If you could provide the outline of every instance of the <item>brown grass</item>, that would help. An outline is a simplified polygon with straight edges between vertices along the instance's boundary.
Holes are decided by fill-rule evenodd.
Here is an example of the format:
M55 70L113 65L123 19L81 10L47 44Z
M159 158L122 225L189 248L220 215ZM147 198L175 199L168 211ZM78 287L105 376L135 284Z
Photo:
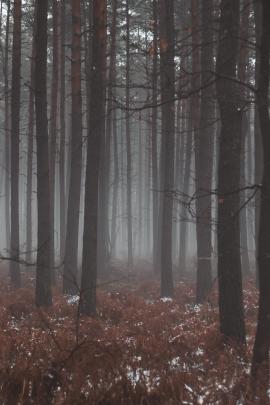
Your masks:
M226 342L218 331L218 315L216 291L212 293L208 303L201 306L194 306L194 286L190 281L177 283L174 301L162 302L159 298L159 282L152 278L138 275L129 282L122 283L118 291L109 284L98 291L98 319L77 318L77 304L67 304L67 298L55 291L53 308L41 311L35 308L33 301L33 290L30 286L17 292L7 292L7 285L2 284L0 302L0 403L9 405L16 404L98 404L102 405L163 404L249 404L249 383L250 360L256 321L256 309L257 293L252 281L246 282L244 291L248 336L246 348L238 347L231 342Z

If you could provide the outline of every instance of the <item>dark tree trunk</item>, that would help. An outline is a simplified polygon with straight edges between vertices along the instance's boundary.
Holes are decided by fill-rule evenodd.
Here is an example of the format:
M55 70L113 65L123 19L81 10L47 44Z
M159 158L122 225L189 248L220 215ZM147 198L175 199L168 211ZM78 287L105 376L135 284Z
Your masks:
M37 306L48 306L52 304L51 283L50 254L50 190L49 167L49 149L48 132L47 109L47 24L48 0L37 0L36 4L37 26L35 39L36 49L35 93L36 123L37 166L37 191L38 229L37 252L36 287L36 302Z
M14 288L18 288L21 284L20 267L19 261L20 255L19 248L19 153L20 131L20 109L21 63L21 21L22 15L21 6L22 8L21 0L15 0L14 3L13 16L14 20L13 31L12 66L12 78L11 101L11 255L12 259L10 269L11 283Z
M51 88L50 119L50 185L51 211L50 224L51 228L50 253L50 259L52 278L53 283L55 283L55 213L55 187L56 181L55 177L56 171L56 150L57 128L57 121L58 99L59 91L58 93L59 73L58 75L59 63L58 59L59 57L59 46L58 23L59 4L57 0L53 0L52 8L53 20L53 46L52 53L53 51L52 70Z
M71 76L72 98L72 110L71 117L72 121L71 148L71 164L69 194L67 220L66 242L63 284L64 293L75 293L77 289L76 280L78 261L78 243L79 221L80 206L81 184L82 148L82 109L81 86L81 8L79 0L72 0L72 37Z
M255 103L254 133L254 142L255 152L254 156L255 162L255 184L260 184L262 177L262 165L263 159L262 142L260 128L260 121L257 103ZM256 87L258 87L259 74L260 70L260 49L262 17L262 2L257 0L253 0L253 4L255 19L256 50L255 73L255 79ZM255 198L255 242L256 256L258 256L258 249L260 212L260 200L261 196L260 193L256 193ZM256 261L256 268L257 284L258 282L258 261Z
M269 269L270 263L270 241L269 237L270 227L270 140L269 136L270 132L269 99L269 71L270 41L270 4L268 0L262 0L262 28L259 67L258 86L256 96L256 101L260 122L260 129L262 138L263 154L263 175L261 185L261 201L258 246L258 256L257 256L259 276L259 308L257 329L253 352L253 360L251 373L257 384L260 395L265 396L269 385L269 359L270 337L270 302L269 297L270 275Z
M65 64L66 53L65 49L66 45L66 0L61 0L61 23L60 56L60 143L59 166L59 177L60 209L60 261L62 262L64 258L65 249L66 227L66 185L65 166L66 144L65 146L66 138L66 122L65 124L66 116L66 62Z
M98 209L98 195L101 139L104 135L105 87L106 73L105 69L106 51L107 7L106 0L93 0L93 30L91 80L91 96L89 102L89 120L88 137L85 194L84 230L83 239L82 276L81 286L82 292L81 312L87 315L95 315L96 311L96 292L97 270L97 239Z
M126 123L126 140L127 162L127 190L126 188L127 194L126 200L127 206L127 231L128 253L128 265L130 269L133 265L133 245L132 238L133 240L132 219L132 174L131 141L130 113L129 108L130 110L130 19L129 0L126 0L126 93L125 91L126 100L125 104L126 110L126 115L125 119Z
M118 192L119 178L118 155L117 134L116 115L115 92L114 88L116 84L116 45L117 23L117 14L118 0L114 0L112 7L112 18L110 35L111 39L110 50L110 66L108 82L108 91L107 122L107 133L110 140L112 136L114 172L113 179L112 213L111 234L111 244L112 254L115 253L114 251L116 240L116 224L117 206ZM108 171L109 176L110 171Z
M241 91L243 102L247 103L248 94L247 89L244 84L248 82L248 73L249 51L247 44L249 37L249 24L250 4L249 0L244 0L242 3L241 22L240 29L240 45L238 67L238 72L239 80L243 83ZM241 211L240 216L240 225L241 259L243 275L247 275L250 274L250 267L248 247L248 233L247 210L245 203L248 197L247 193L243 191L240 196L240 207L244 206ZM247 186L247 178L246 174L247 160L248 156L246 147L249 127L250 124L248 118L248 111L246 108L243 115L242 129L241 150L241 165L240 182L241 188Z
M159 7L160 41L160 65L161 87L162 117L162 142L164 163L163 170L164 170L163 183L161 188L163 193L162 215L161 236L161 296L169 297L173 296L172 254L172 225L173 199L171 194L174 184L174 144L175 104L174 100L175 96L175 78L174 55L175 42L174 21L174 0L160 0Z
M197 224L196 228L197 236L197 284L196 301L199 303L205 300L211 288L211 267L212 247L211 238L212 234L211 211L211 196L212 182L213 160L213 148L215 132L214 117L214 111L215 109L213 85L209 86L213 78L211 73L214 69L213 53L214 47L213 7L213 0L204 0L202 4L202 36L201 59L201 101L200 122L197 136L196 155L196 179L197 183L196 192L198 198L196 205ZM196 64L193 68L197 69Z
M115 107L114 94L114 89L116 77L116 30L117 8L117 1L113 1L112 19L110 33L110 62L108 78L108 82L107 99L108 99L106 117L106 126L105 137L102 141L102 150L100 174L100 193L99 216L99 230L98 253L99 274L104 277L108 274L110 254L109 215L109 197L111 176L110 178L111 158L112 132L113 116L113 111Z
M26 210L26 260L29 264L32 258L33 232L32 233L33 227L32 203L33 191L33 155L34 133L34 98L35 80L34 82L35 74L35 60L36 56L35 43L34 39L32 45L31 68L30 88L29 93L29 102L28 107L29 111L28 124L28 137L27 160L27 175ZM35 18L33 30L33 38L35 38L36 20L36 14Z
M152 218L153 226L153 261L154 271L157 272L160 268L159 257L160 259L158 244L158 223L159 213L158 172L158 149L157 144L158 128L157 115L158 117L157 104L157 94L158 72L158 7L157 0L153 0L153 55L152 78L152 104L153 104L151 121L152 123L151 133L151 137L152 167L152 185L153 193L152 197L153 203L153 220Z
M218 178L218 271L219 293L220 329L224 335L245 342L245 330L242 289L239 220L239 203L241 136L243 106L239 97L239 90L235 82L238 51L239 22L240 4L239 0L222 0L216 73L217 77L216 85L218 102L220 111L221 127L219 153Z
M6 29L5 36L5 54L4 65L5 87L5 170L6 168L5 177L5 215L6 237L6 246L8 251L10 251L10 114L9 91L9 48L10 26L10 1L8 0L7 3Z

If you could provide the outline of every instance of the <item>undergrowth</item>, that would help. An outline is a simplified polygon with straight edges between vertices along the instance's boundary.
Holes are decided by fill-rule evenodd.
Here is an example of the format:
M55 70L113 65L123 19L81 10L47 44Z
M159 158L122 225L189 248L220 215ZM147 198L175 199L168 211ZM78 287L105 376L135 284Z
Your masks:
M246 282L244 291L247 326L247 344L245 348L238 347L231 342L225 341L218 331L218 318L217 299L215 290L204 305L194 305L195 286L190 282L177 282L174 300L160 300L159 295L159 284L157 280L137 276L128 283L123 283L118 290L104 286L98 290L98 318L92 319L78 316L76 299L65 297L55 290L53 307L45 310L35 309L33 289L29 287L16 292L7 292L7 287L2 284L0 302L0 403L9 405L26 404L64 404L68 405L91 404L109 405L170 404L249 404L249 377L251 353L255 330L257 292L252 282Z

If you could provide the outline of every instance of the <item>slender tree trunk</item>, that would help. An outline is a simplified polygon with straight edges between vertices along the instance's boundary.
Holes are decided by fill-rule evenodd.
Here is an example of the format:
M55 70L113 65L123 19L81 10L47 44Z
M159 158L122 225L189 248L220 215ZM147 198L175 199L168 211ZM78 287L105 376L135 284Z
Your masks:
M109 205L110 183L111 153L112 135L113 109L115 108L114 93L113 85L115 87L116 71L116 30L117 8L117 1L114 0L113 4L112 17L110 36L111 41L110 46L110 63L108 79L108 87L107 96L108 100L106 116L106 135L102 142L102 148L100 182L100 193L99 216L99 270L101 275L105 276L108 272L108 268L110 256L109 214Z
M126 137L127 163L127 190L127 216L128 250L128 265L130 269L133 265L133 244L132 240L133 236L132 223L133 220L132 215L132 170L131 143L131 138L130 115L130 52L130 19L129 0L126 0L126 64L126 90L125 94L126 98Z
M56 150L57 128L58 93L59 95L58 88L59 77L58 73L59 63L58 59L59 55L59 46L58 41L59 37L58 32L58 20L59 4L57 0L53 0L52 6L53 6L52 12L53 16L53 52L52 69L51 92L51 101L50 105L51 109L50 116L50 185L51 211L50 224L51 228L50 255L50 262L51 266L52 278L53 283L55 283L55 269L54 271L55 263L55 183L56 185L55 177L56 169L55 171L56 161Z
M159 186L158 173L158 149L157 142L158 130L158 126L157 95L158 73L158 7L157 0L153 0L153 54L152 77L152 102L153 106L152 111L152 118L151 139L152 143L151 148L152 156L152 185L153 193L152 197L153 205L153 220L152 218L153 226L153 264L154 270L156 273L160 269L160 265L159 260L160 256L158 252L158 229L159 207L159 194L158 190Z
M255 184L260 184L262 177L262 164L263 158L262 143L260 125L260 121L257 103L255 103L254 135L254 140L255 152L254 156L255 162ZM259 76L260 68L260 49L261 33L262 11L262 1L253 0L253 4L255 19L256 50L255 73L255 79L256 87L258 87ZM256 258L258 255L259 225L260 215L260 200L261 196L260 193L256 193L255 198L255 242ZM256 261L256 268L257 284L258 282L258 261Z
M174 100L175 94L175 78L174 55L175 42L174 21L174 0L160 0L159 6L160 30L160 64L161 86L162 114L162 128L164 168L164 172L162 188L163 196L162 217L161 240L161 296L166 296L171 297L173 294L172 255L172 225L173 199L171 194L174 184L174 138L175 104Z
M97 269L97 255L98 195L101 139L104 135L105 89L106 73L105 69L106 53L107 7L106 0L93 0L93 39L91 75L91 88L92 94L89 101L89 119L86 174L85 194L84 232L83 239L82 278L82 293L81 312L87 315L95 315L96 311L96 291Z
M197 224L196 228L197 234L197 283L196 302L203 302L209 293L211 286L211 267L212 245L211 239L212 235L211 193L212 185L213 157L213 148L215 132L214 119L214 115L215 105L213 100L214 96L213 87L209 85L213 78L211 73L214 69L213 55L214 47L213 8L213 0L204 0L202 6L202 37L201 60L202 73L201 74L201 106L199 130L197 138L196 163L196 178L197 182L196 193L198 198L196 205Z
M10 26L10 0L8 0L7 3L6 29L5 36L5 55L4 64L5 86L5 167L6 171L5 176L5 215L6 237L6 246L8 251L10 251L10 114L9 91L9 75L8 71L9 67L9 48Z
M72 0L72 48L71 75L72 97L72 126L71 161L71 165L67 222L66 242L63 287L65 293L75 293L77 289L76 280L78 261L78 243L79 221L80 206L81 184L82 147L82 109L81 86L81 8L79 0Z
M20 90L21 82L20 78L21 70L21 21L22 15L21 6L22 8L21 0L15 0L14 3L13 16L14 20L13 33L12 64L12 78L11 101L11 255L12 259L10 268L11 274L11 283L14 288L17 288L21 286L20 268L19 261L20 256L19 247L19 161L20 115Z
M47 26L48 0L37 0L36 4L37 22L37 26L35 39L36 47L35 95L36 119L37 168L37 194L38 226L37 257L36 282L36 302L37 306L48 306L52 304L51 283L50 254L50 239L51 235L50 228L50 190L49 167L49 149L48 132L47 109Z
M248 72L249 52L247 44L249 37L249 31L248 33L249 24L250 4L249 0L244 0L242 3L241 22L240 31L240 45L238 67L238 71L239 79L242 83L246 83L248 80ZM245 205L240 212L240 226L241 258L243 274L246 275L250 274L250 266L248 249L247 208ZM241 164L240 183L241 187L245 187L247 184L246 172L247 160L246 140L247 140L249 126L248 111L246 110L243 115L242 132ZM247 198L247 194L244 190L240 196L240 206L244 205ZM248 95L246 87L242 84L242 99L246 102Z
M243 108L238 92L238 88L234 82L236 75L236 69L238 52L239 24L240 4L239 0L222 0L217 61L217 80L216 84L221 123L218 174L218 271L219 293L220 329L224 335L245 342L245 329L242 290L239 219L240 198L239 194L240 178L241 135Z
M29 99L28 110L29 108L28 127L28 137L27 160L27 185L26 208L26 253L26 260L28 263L31 262L32 256L33 234L32 230L33 230L32 200L33 190L33 154L34 132L34 94L35 84L34 80L35 76L35 62L36 54L35 43L34 39L32 45L31 68L31 75L30 82ZM35 38L36 22L36 14L35 18L33 30L33 38Z
M111 243L112 255L115 256L116 238L116 224L118 195L119 181L119 174L118 151L117 124L117 117L115 100L116 92L115 88L117 76L116 75L116 45L117 23L117 14L118 0L114 0L113 3L111 33L110 65L108 91L108 108L107 108L109 115L110 120L108 121L107 128L108 131L112 131L113 153L114 158L113 159L114 167L113 184L112 209L111 232ZM108 128L110 122L111 128Z
M119 164L118 149L117 126L117 120L116 109L114 110L113 119L113 138L114 160L114 177L113 186L112 209L112 213L111 234L112 250L112 254L114 257L116 253L117 231L117 215L118 211L117 208L118 204L119 176Z
M66 74L66 62L65 64L66 53L65 49L66 45L66 0L61 0L61 29L60 52L60 145L59 168L59 177L60 209L60 261L62 262L64 258L65 249L66 227L66 182L65 170L66 142Z
M270 275L269 271L270 261L270 241L269 237L270 225L270 143L269 135L270 131L269 100L269 76L270 36L270 4L268 0L262 0L262 26L258 82L258 86L256 96L256 103L259 115L263 149L263 173L261 189L261 203L259 228L258 251L259 289L259 304L258 321L256 335L253 352L253 358L251 374L258 389L258 393L263 399L267 398L266 404L269 398L266 394L269 384L269 359L270 337L270 302L269 297Z
M185 138L182 133L183 139L183 147L185 151L185 161L183 179L183 186L181 191L184 199L189 194L191 170L192 152L193 139L192 132L191 109L191 102L185 104L185 114L188 116L186 125L184 129L186 133ZM179 253L179 273L181 277L184 276L187 270L187 259L188 237L188 224L189 214L188 210L184 204L182 204L180 214L180 222Z

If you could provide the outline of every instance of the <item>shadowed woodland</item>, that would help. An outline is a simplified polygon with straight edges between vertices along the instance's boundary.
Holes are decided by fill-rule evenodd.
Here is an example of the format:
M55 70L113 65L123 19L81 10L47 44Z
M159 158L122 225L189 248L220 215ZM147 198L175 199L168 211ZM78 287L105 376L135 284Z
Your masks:
M132 404L199 404L270 404L269 365L270 333L270 124L269 101L270 49L270 1L264 0L0 0L0 221L1 225L0 244L0 403L9 405L25 404Z

